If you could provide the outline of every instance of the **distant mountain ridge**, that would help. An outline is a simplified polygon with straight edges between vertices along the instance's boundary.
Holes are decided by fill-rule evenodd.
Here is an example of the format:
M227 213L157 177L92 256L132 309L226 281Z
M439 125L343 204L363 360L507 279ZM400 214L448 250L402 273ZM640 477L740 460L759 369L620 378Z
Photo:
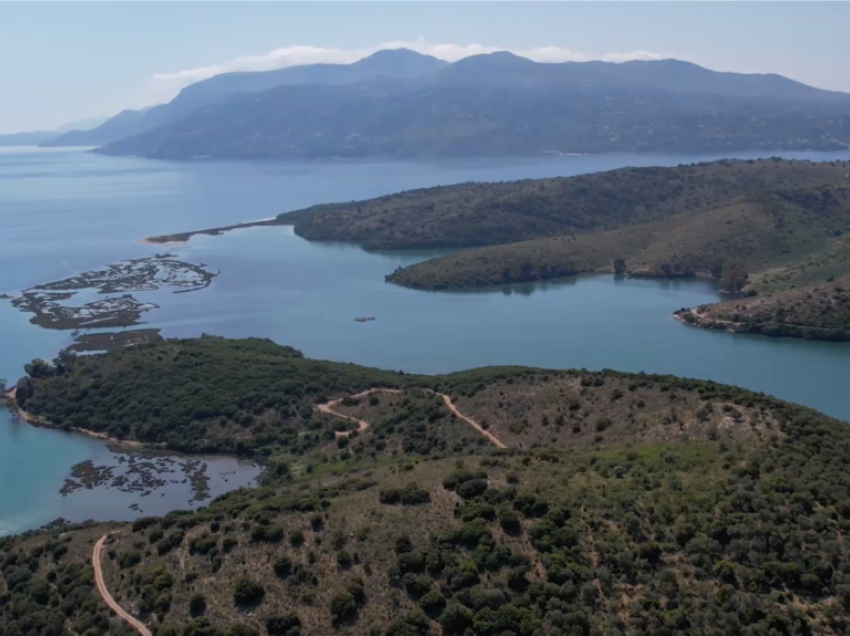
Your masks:
M506 52L468 57L452 64L407 50L382 51L349 65L314 64L256 73L225 73L187 87L171 102L142 112L127 111L87 133L69 133L44 145L100 145L99 153L178 159L207 158L247 158L471 156L501 154L640 152L723 153L750 150L830 150L850 147L850 94L818 89L775 74L720 73L674 59L654 61L540 63Z
M182 90L171 102L140 111L126 110L90 132L72 131L45 144L52 146L75 145L101 145L172 123L200 109L235 95L260 92L278 86L298 84L344 84L382 77L398 78L415 77L431 73L447 65L445 61L404 49L378 51L372 55L350 64L317 64L296 66L262 72L240 72L224 73L190 85Z
M105 122L109 118L103 117L98 117L69 123L52 130L45 130L29 131L7 134L0 134L0 147L33 146L39 145L57 137L62 134L78 128L84 128L87 130L95 127Z

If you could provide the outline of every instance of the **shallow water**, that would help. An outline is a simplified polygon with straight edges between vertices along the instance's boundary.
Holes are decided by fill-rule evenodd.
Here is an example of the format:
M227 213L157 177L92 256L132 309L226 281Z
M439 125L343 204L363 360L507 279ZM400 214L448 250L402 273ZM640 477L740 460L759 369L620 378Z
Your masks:
M256 464L228 457L201 458L207 466L209 496L199 502L195 500L191 484L182 472L159 474L160 478L171 483L132 492L125 492L109 483L79 489L64 496L59 492L76 464L90 459L97 467L115 466L116 476L127 470L126 454L110 450L104 442L81 435L37 428L21 422L4 409L0 411L0 537L43 525L60 517L77 522L88 520L130 520L147 515L162 515L176 509L192 509L209 503L211 498L237 488L254 486L260 470Z
M601 368L676 374L736 384L811 406L850 421L850 402L844 394L850 371L850 347L702 331L679 324L670 315L673 310L718 299L710 283L617 280L610 276L586 276L562 281L458 293L417 292L386 284L382 277L394 269L434 255L421 252L372 254L350 245L310 243L295 236L290 227L244 229L219 237L200 237L168 251L221 270L208 289L180 295L166 290L133 294L161 306L145 315L150 327L161 327L165 336L260 336L297 347L310 356L415 372L441 373L490 364ZM148 256L165 250L137 243L141 237L263 218L316 203L374 196L405 189L472 180L498 180L575 174L630 165L672 165L707 159L703 157L543 157L538 159L425 162L245 163L173 163L97 156L76 151L9 151L0 151L0 292L12 292L126 259ZM0 534L39 525L59 516L126 519L135 515L123 493L82 490L63 498L58 493L72 465L84 460L117 461L101 441L16 424L0 413ZM37 328L6 301L0 301L0 376L15 380L33 357L51 358L72 339L68 333ZM174 485L173 491L151 495L141 506L147 515L187 506L190 497ZM849 153L805 155L815 159L849 158ZM257 470L245 467L240 473L250 482ZM220 482L220 493L243 482ZM354 322L357 316L375 316L375 322Z

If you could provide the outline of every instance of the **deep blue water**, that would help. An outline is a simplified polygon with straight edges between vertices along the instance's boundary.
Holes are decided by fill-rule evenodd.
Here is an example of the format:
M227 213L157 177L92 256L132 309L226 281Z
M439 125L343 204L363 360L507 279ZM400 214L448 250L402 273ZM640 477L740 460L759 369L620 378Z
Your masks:
M524 285L462 293L420 293L384 283L383 276L398 267L427 258L431 253L372 254L350 245L310 243L281 227L243 230L218 237L196 237L188 245L168 249L186 259L222 270L208 289L182 295L163 291L134 294L161 306L145 318L167 336L193 336L206 333L228 336L262 336L299 348L310 356L416 372L439 373L492 364L601 368L678 374L736 384L811 406L850 421L850 402L845 395L850 369L850 347L701 331L679 324L669 315L673 310L718 299L710 283L617 280L609 276L589 276L537 285ZM652 156L558 157L438 162L230 163L174 163L98 156L78 151L25 151L0 149L0 293L16 291L122 260L152 255L161 249L137 243L147 236L263 218L316 203L371 197L406 189L475 180L485 181L569 175L631 165L675 165L709 158ZM84 491L60 499L57 493L72 464L90 458L112 457L101 442L12 423L7 414L0 414L0 534L38 525L61 515L75 518L128 518L128 501L114 494L98 498ZM39 329L7 302L0 300L0 376L15 380L32 357L50 358L71 340L69 333ZM185 493L174 491L163 497L160 508L184 506ZM815 159L849 158L848 153L800 154ZM375 322L355 323L356 316L375 316Z

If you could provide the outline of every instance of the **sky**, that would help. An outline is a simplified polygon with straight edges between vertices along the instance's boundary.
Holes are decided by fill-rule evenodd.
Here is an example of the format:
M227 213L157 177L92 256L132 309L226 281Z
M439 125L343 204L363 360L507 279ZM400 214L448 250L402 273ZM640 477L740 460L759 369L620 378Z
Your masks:
M185 84L228 70L263 70L301 63L351 62L380 48L404 46L452 60L481 51L510 50L541 61L654 59L675 56L720 71L778 73L818 87L850 92L850 38L845 35L850 19L850 3L828 2L709 2L649 3L639 2L485 2L438 2L170 3L0 3L0 133L53 129L67 123L170 100Z

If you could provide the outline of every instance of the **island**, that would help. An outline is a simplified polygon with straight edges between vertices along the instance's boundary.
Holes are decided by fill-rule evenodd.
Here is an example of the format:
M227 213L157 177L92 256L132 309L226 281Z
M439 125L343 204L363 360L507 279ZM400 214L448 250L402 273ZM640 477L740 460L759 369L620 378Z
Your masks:
M676 377L601 371L492 367L439 376L425 376L309 359L296 350L265 340L190 339L164 340L94 355L65 354L54 362L34 361L17 387L18 406L57 426L85 425L110 436L194 452L233 452L258 458L265 465L262 486L228 493L202 509L124 523L56 524L0 541L0 633L116 633L119 619L126 633L200 636L379 634L391 636L661 633L744 634L844 633L848 628L850 552L843 548L850 525L850 427L807 408L730 386Z

